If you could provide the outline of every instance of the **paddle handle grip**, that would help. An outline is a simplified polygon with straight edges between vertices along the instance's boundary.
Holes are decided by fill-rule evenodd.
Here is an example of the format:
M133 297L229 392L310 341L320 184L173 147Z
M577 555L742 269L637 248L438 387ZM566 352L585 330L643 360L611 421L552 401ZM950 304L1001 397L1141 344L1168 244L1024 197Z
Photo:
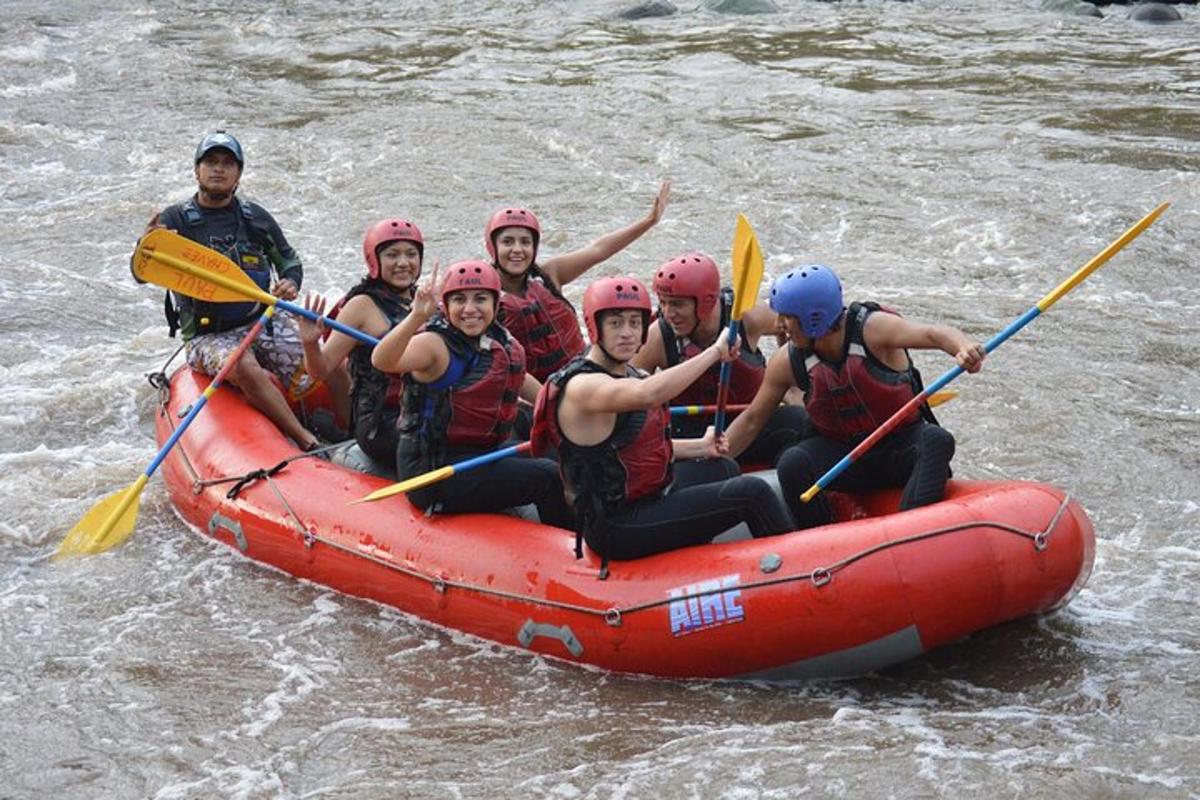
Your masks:
M275 299L275 305L288 311L304 317L316 322L318 321L333 329L349 336L363 343L374 346L378 344L380 340L357 329L339 322L335 319L323 316L309 310L300 305L283 300Z

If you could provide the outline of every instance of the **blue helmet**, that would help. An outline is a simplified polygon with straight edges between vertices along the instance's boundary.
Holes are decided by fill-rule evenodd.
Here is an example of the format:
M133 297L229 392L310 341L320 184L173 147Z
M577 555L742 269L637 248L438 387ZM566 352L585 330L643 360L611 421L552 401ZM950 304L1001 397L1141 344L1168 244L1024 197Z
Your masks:
M220 148L230 151L238 163L240 168L244 168L244 157L242 147L236 138L222 130L218 130L204 136L197 146L194 157L194 163L198 164L209 151Z
M770 294L770 307L777 313L796 317L804 334L812 338L823 336L835 325L844 308L841 283L831 268L819 264L809 264L794 268L774 281Z

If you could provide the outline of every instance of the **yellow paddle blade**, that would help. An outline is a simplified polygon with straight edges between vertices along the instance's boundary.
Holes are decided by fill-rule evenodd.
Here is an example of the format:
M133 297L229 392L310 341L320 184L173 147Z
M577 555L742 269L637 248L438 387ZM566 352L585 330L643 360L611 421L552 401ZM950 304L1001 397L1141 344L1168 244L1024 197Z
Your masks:
M957 390L944 389L935 392L926 398L927 405L931 407L937 407L958 397L959 393Z
M251 300L272 305L275 298L264 291L232 261L219 253L166 229L155 229L139 241L133 260L133 271L140 280L149 282L186 296L209 302L244 302Z
M374 501L401 493L415 490L450 477L455 473L455 465L448 465L421 475L402 481L393 484L375 491L350 503L355 504Z
M69 532L55 553L55 558L101 553L122 543L134 530L138 512L140 496L148 478L144 473L129 487L109 495L94 505L89 511Z
M732 264L734 296L731 316L733 320L740 320L745 313L756 304L764 269L763 255L752 227L744 214L738 213L733 243Z

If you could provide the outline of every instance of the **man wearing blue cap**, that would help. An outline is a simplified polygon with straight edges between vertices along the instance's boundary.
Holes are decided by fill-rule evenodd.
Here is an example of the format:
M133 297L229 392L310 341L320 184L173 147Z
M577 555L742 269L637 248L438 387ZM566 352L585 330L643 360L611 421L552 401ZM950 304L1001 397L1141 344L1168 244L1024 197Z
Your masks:
M194 164L197 192L185 202L173 204L152 217L145 232L162 226L220 253L239 265L260 287L287 301L297 297L303 277L302 263L270 213L258 204L235 196L245 163L242 147L235 137L221 130L204 135L195 149ZM319 445L316 436L301 424L270 377L272 372L290 392L302 393L312 382L303 369L303 349L295 320L282 310L228 375L227 381L238 386L251 404L269 418L304 451ZM188 365L201 372L214 376L263 311L257 303L210 303L171 293L164 303L172 337L178 328L184 339Z
M805 406L816 434L788 448L776 462L780 488L800 530L833 522L832 510L823 492L805 504L800 495L856 446L922 390L919 375L908 354L908 349L938 349L952 356L965 371L978 372L986 351L954 326L919 324L873 302L844 304L840 280L828 266L811 264L794 268L774 281L769 301L786 330L789 342L770 358L762 384L751 405L727 430L728 455L735 457L751 442L789 388L797 387L804 391ZM955 445L953 435L936 424L927 406L915 412L833 481L830 490L859 491L903 486L902 511L942 500Z

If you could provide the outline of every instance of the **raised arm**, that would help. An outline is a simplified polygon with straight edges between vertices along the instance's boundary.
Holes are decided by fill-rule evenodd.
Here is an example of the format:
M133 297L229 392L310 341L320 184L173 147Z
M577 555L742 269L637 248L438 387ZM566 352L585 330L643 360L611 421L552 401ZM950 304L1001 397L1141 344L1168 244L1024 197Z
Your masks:
M555 281L560 287L575 280L592 267L604 261L625 248L659 222L667 206L670 194L670 181L663 181L650 211L645 217L620 229L605 234L579 250L553 256L540 264L541 269Z
M437 380L449 366L449 352L441 338L433 333L417 333L420 327L431 318L437 309L437 302L434 296L434 288L437 284L437 264L430 282L416 290L410 313L382 339L372 352L372 366L382 371L397 374L411 373L416 380L427 383Z

